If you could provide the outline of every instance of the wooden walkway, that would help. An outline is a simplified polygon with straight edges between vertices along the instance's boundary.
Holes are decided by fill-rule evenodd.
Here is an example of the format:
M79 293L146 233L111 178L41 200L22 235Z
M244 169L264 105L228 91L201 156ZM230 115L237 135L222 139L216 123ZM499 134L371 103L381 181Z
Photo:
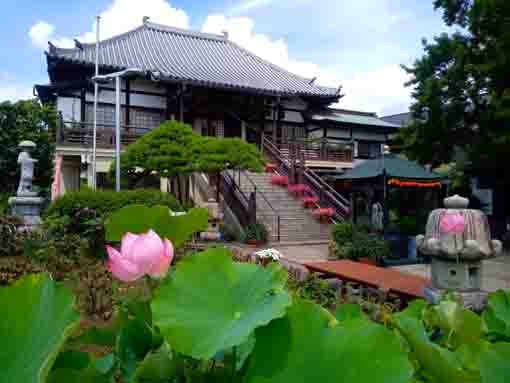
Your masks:
M408 274L392 269L383 268L351 261L347 260L340 261L312 262L303 264L311 271L323 273L327 277L334 277L344 281L358 283L364 285L382 289L408 299L424 297L424 288L430 284L430 280L422 277Z

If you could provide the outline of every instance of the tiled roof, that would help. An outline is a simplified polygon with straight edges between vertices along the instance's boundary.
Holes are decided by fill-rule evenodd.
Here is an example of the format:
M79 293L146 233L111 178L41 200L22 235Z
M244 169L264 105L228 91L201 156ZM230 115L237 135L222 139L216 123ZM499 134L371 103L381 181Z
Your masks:
M389 123L396 124L394 125L404 126L408 125L412 118L412 114L409 112L405 112L407 113L403 113L392 115L381 117L381 119Z
M202 86L246 90L277 95L315 96L329 98L338 98L336 90L315 85L309 80L289 72L249 52L223 36L188 31L145 21L143 25L133 30L103 41L100 45L99 64L102 68L109 70L119 70L131 67L152 71L159 71L164 79L171 81L180 81ZM93 65L95 61L95 44L82 44L82 48L66 49L51 47L47 59L89 65Z
M399 126L382 120L372 113L368 113L352 111L333 109L329 108L319 113L314 114L312 117L313 120L320 121L325 120L340 123L345 123L368 126L385 128L394 129L398 128Z

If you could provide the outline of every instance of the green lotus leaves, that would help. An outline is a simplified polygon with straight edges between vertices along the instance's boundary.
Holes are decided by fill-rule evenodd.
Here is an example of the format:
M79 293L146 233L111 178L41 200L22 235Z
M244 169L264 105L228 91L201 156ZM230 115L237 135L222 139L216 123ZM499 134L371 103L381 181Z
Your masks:
M450 349L457 349L460 345L467 344L471 344L480 342L482 331L482 322L480 317L472 311L466 309L459 302L447 299L442 301L438 304L429 308L426 315L427 322L431 326L440 328L445 336L444 342Z
M335 314L336 319L340 322L351 320L356 320L365 317L360 306L356 304L346 303L337 306Z
M47 274L39 274L28 276L9 287L0 288L0 304L2 315L0 322L0 338L1 342L0 353L0 383L7 383L19 382L28 383L40 383L45 382L48 374L57 356L60 349L72 331L78 325L79 317L73 306L74 302L72 294L67 289L51 280Z
M219 352L244 343L256 328L267 324L272 320L283 316L291 302L290 296L284 288L288 275L278 264L270 264L266 269L256 265L233 262L231 254L223 249L211 249L205 252L186 258L178 264L175 271L159 289L152 302L153 322L176 351L197 359L209 359Z
M191 209L186 214L178 216L172 216L167 206L155 206L151 207L135 204L123 208L115 212L108 220L105 225L107 241L116 242L120 241L125 233L130 232L136 234L144 233L150 230L154 230L160 237L169 239L176 248L191 238L193 234L205 230L208 226L208 209Z
M136 381L142 383L155 383L170 382L174 380L177 375L178 363L176 359L173 355L170 347L167 343L163 343L159 349L146 355L145 359L140 363L136 371Z
M489 296L488 305L483 314L483 322L488 338L495 341L510 341L510 292L500 291L494 293Z
M408 344L411 351L409 356L414 360L418 370L418 374L424 377L426 382L443 383L471 383L479 382L479 373L474 372L465 366L463 362L466 358L447 349L439 346L429 340L428 335L421 321L411 316L402 315L396 318L396 327Z
M289 308L287 316L271 322L268 326L255 330L256 344L249 361L245 383L307 383L311 382L332 383L345 382L368 383L409 383L413 374L413 368L401 346L397 337L390 331L379 325L362 318L339 322L327 311L310 302L298 302Z
M486 351L482 354L480 363L481 377L481 383L506 383L510 382L510 343L496 343L490 345Z

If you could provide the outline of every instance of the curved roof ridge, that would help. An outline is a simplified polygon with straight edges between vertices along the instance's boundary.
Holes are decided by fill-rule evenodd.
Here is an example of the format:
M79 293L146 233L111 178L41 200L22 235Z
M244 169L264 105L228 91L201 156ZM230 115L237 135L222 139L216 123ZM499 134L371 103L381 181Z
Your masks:
M146 24L143 24L139 26L127 31L117 35L104 39L105 40L100 40L100 44L109 43L122 39L131 35L144 28ZM73 52L77 50L81 50L82 49L76 47L72 48L61 48L57 46L54 47L60 52L68 53ZM91 43L84 43L80 42L83 47L83 49L88 48L95 48L96 43L95 42Z

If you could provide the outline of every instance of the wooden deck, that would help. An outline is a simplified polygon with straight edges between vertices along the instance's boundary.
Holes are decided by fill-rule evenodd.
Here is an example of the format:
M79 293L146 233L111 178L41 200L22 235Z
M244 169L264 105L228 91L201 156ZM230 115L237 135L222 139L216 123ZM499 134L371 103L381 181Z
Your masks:
M335 277L348 282L353 282L372 287L379 288L406 298L424 298L424 288L430 284L430 280L422 277L408 274L392 269L388 269L346 260L339 261L313 262L303 264L311 271L324 273L328 277Z

